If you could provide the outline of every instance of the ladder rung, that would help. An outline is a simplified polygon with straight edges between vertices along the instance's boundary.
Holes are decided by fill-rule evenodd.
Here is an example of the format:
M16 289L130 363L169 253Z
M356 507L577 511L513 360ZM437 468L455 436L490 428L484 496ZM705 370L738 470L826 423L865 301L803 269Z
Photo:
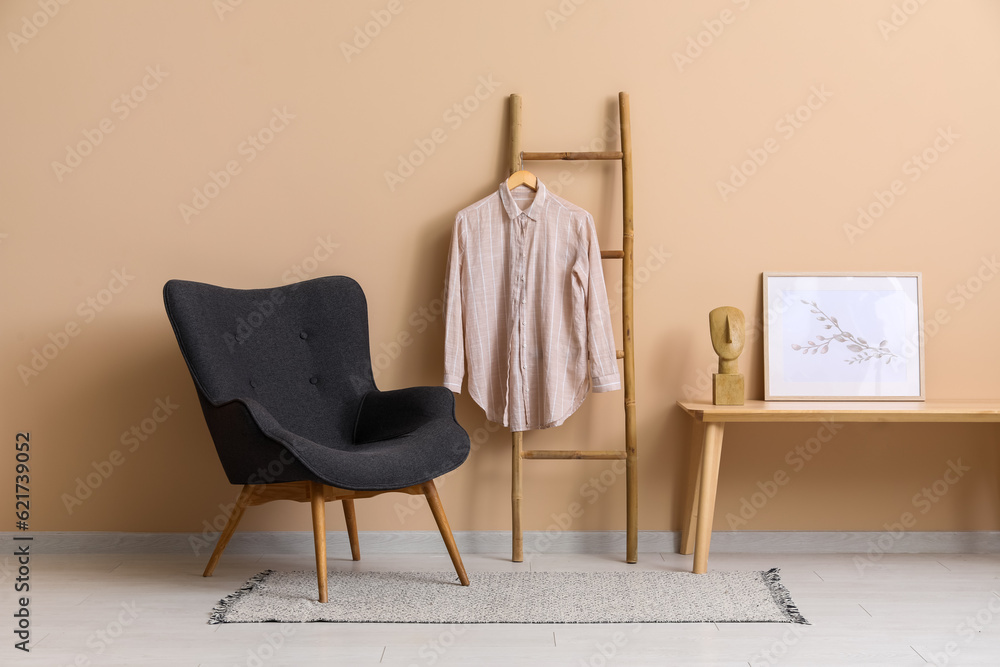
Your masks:
M624 259L624 250L602 250L601 255L602 259Z
M619 359L623 359L624 357L624 351L623 349L620 349L616 350L616 358Z
M552 450L529 450L522 453L522 458L527 459L578 459L582 460L586 459L595 460L622 460L626 458L626 452L619 450L594 451Z
M624 157L622 151L603 151L599 152L522 152L522 160L620 160Z

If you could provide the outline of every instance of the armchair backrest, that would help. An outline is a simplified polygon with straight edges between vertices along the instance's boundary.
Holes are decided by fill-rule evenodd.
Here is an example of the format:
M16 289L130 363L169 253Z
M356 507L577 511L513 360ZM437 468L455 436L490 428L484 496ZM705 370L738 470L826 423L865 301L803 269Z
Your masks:
M315 279L271 289L229 289L196 282L171 280L164 286L164 300L167 313L212 427L211 409L237 399L250 399L262 405L283 428L316 442L336 447L349 445L360 402L365 393L375 388L371 365L366 300L360 285L350 277L336 276Z

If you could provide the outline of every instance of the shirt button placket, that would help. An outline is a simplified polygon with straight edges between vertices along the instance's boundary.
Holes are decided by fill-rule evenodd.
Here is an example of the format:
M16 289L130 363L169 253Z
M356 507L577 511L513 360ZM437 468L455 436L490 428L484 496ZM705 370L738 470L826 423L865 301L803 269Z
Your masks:
M524 279L524 268L522 262L522 269L520 285L521 299L521 306L519 310L520 314L520 323L521 327L520 336L522 352L522 369L526 369L526 362L524 352L526 348L525 331L525 315L526 293L526 285Z
M527 245L526 241L528 220L526 215L521 214L521 231L522 241L520 262L520 301L519 316L520 326L519 336L521 343L521 401L520 412L523 417L525 425L530 424L529 405L529 382L527 377L526 362L527 357L525 329L525 318L527 285L525 280L527 259Z
M519 315L520 329L518 336L521 343L521 369L526 371L526 361L524 353L526 347L526 343L524 339L524 319L526 285L524 281L526 260L526 216L522 213L519 217L519 230L521 238L521 255L519 261L519 289L521 306L518 310ZM522 396L526 391L523 374L522 375Z

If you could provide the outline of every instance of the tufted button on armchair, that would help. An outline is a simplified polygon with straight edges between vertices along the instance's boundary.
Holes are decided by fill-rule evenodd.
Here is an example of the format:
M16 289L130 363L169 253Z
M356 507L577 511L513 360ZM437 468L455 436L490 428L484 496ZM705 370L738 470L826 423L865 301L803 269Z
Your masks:
M361 559L353 500L391 491L425 495L462 584L469 583L433 480L460 466L470 451L469 437L455 419L453 393L443 387L418 387L381 392L375 385L371 367L366 299L357 281L343 276L319 278L273 289L239 290L173 279L164 286L164 303L182 354L190 372L219 458L230 483L244 485L203 575L210 576L247 506L283 499L311 502L320 602L327 601L325 522L325 501L342 500L354 560Z

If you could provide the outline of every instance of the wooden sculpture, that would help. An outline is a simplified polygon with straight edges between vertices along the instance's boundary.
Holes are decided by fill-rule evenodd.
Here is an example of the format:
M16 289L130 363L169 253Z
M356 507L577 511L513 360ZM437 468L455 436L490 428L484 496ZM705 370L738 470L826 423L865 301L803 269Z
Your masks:
M709 314L710 331L714 350L719 356L719 372L713 375L713 405L743 405L745 393L744 376L739 373L738 358L743 350L745 342L745 317L742 311L734 307L725 306L714 309Z

